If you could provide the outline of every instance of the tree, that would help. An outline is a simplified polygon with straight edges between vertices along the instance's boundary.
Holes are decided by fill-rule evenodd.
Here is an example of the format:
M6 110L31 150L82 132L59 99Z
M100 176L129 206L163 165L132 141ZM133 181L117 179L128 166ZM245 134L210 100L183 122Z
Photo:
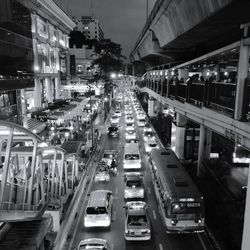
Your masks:
M75 44L76 48L82 48L82 46L87 44L87 40L85 36L82 32L75 30L74 30L70 33L69 37L70 37L69 43L71 49Z
M103 71L104 72L105 80L107 79L107 73L113 71L118 71L122 69L122 62L121 58L127 58L121 54L122 49L120 44L118 44L113 42L109 39L105 39L101 41L91 41L93 42L94 50L95 55L97 55L97 59L93 60L92 65L94 65L98 64L101 71L101 76Z

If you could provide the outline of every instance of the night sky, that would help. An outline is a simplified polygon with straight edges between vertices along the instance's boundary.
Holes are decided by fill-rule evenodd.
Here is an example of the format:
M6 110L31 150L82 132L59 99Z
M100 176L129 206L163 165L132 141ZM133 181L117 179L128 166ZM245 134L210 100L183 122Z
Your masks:
M146 0L92 0L94 17L99 19L101 28L104 32L105 38L110 38L114 42L118 43L122 45L122 54L126 56L129 60L129 55L134 46L137 39L146 21ZM57 2L61 2L64 6L64 9L68 10L71 16L79 16L90 15L90 0L57 0ZM148 0L149 8L149 14L156 0Z

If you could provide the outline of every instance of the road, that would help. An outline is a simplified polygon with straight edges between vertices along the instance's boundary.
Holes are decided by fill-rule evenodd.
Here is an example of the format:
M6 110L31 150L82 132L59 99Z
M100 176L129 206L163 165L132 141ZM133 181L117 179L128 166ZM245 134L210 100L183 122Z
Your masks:
M157 204L152 183L151 176L148 164L148 157L145 151L142 134L142 129L136 126L137 134L139 141L143 167L142 170L144 176L143 178L146 194L145 200L149 207L149 212L152 228L151 232L152 236L150 241L127 242L124 237L124 220L125 212L123 207L125 203L124 198L124 187L123 174L124 174L122 162L125 142L125 124L124 111L120 121L120 138L108 138L106 129L104 132L105 140L103 149L113 149L119 151L118 174L117 176L112 176L109 183L95 183L93 180L90 184L89 191L100 189L108 189L112 190L114 198L112 221L110 229L85 229L83 225L83 212L78 225L77 232L73 242L73 248L77 247L80 240L95 237L107 239L110 243L111 249L118 250L149 250L153 249L158 250L208 250L212 249L209 244L205 234L168 234L166 233L157 208ZM82 207L82 211L84 211L87 201L86 199ZM135 119L135 125L136 123L136 117Z

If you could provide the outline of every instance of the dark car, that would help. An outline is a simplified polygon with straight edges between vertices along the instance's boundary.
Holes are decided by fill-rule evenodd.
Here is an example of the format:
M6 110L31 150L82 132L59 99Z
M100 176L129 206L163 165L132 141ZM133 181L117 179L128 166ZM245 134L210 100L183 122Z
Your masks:
M116 126L110 126L108 129L108 135L114 137L118 137L120 132L119 133L119 128Z

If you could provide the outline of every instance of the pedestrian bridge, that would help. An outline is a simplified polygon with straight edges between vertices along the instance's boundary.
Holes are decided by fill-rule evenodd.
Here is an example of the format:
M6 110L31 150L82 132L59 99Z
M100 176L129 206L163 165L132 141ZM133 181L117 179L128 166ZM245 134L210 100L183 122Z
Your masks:
M40 219L46 210L57 208L62 206L67 201L70 194L72 194L75 187L78 183L81 175L79 173L79 158L77 154L73 154L60 147L47 145L40 137L21 126L17 124L4 121L0 121L0 213L0 221L5 222L10 222L34 220Z

